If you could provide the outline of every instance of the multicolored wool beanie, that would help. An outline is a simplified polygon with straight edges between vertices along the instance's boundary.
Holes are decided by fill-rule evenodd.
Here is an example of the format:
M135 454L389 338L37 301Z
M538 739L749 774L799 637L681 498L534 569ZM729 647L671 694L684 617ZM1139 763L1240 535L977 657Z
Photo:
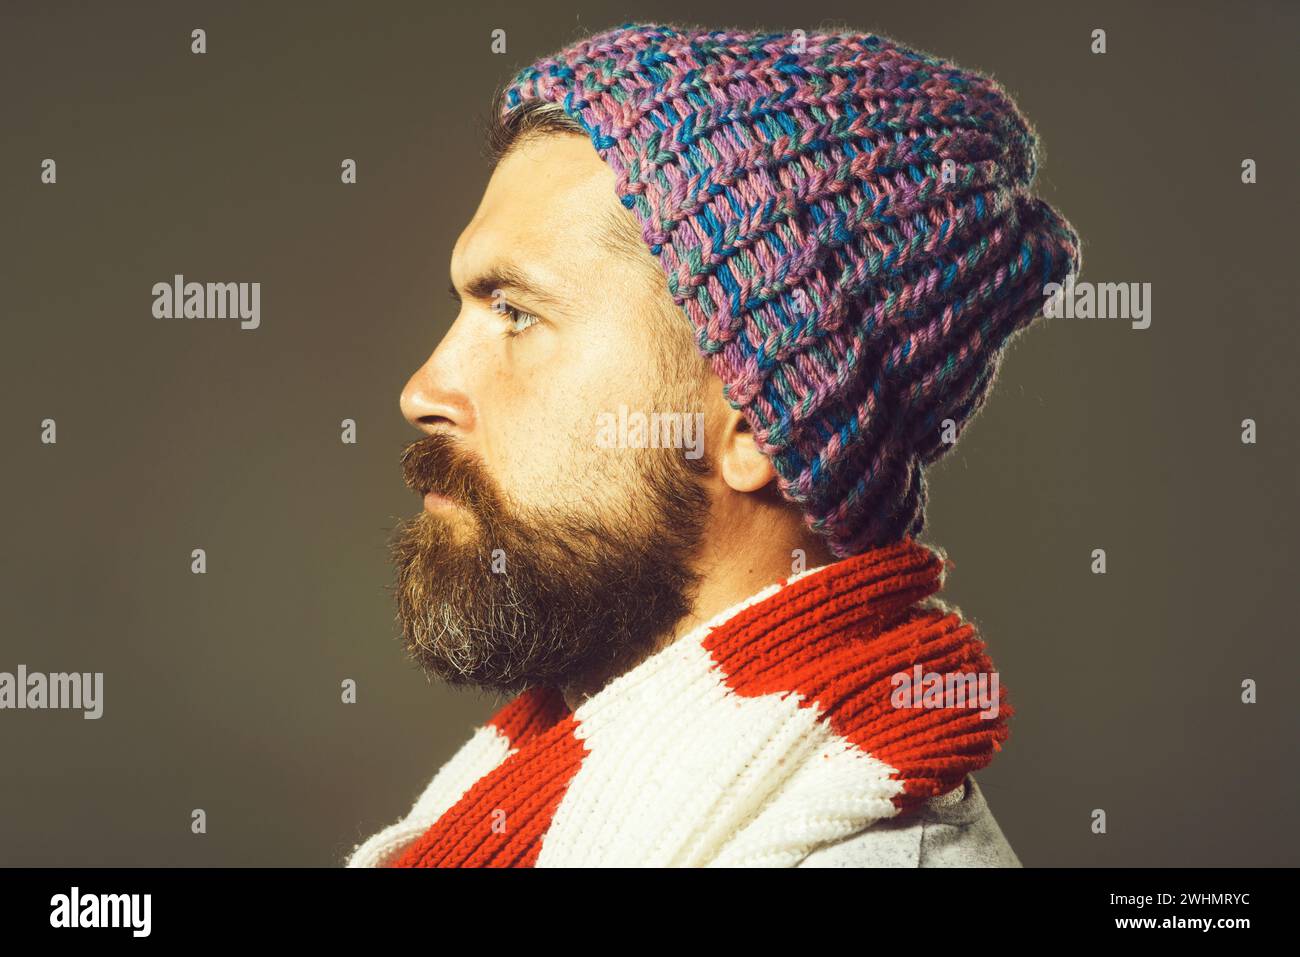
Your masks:
M1008 95L988 78L874 35L701 32L667 26L627 24L581 41L518 72L504 93L502 114L531 99L558 104L587 131L597 152L616 174L619 196L641 224L644 241L663 267L669 290L694 327L697 343L777 471L780 489L840 558L922 531L926 493L923 468L943 455L986 398L1007 340L1041 313L1044 286L1079 270L1079 239L1067 221L1029 191L1037 166L1037 138Z

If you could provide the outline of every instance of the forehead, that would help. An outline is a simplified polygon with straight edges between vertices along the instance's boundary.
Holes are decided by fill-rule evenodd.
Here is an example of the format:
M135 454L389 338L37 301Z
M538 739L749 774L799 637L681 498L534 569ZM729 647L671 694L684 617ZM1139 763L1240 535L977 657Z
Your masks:
M571 301L579 297L592 278L623 267L600 241L607 209L622 209L616 198L616 181L613 171L599 158L587 137L581 135L551 134L528 139L509 152L495 168L475 214L458 239L452 255L451 276L458 286L471 282L475 276L505 262L518 267L548 286L548 290Z

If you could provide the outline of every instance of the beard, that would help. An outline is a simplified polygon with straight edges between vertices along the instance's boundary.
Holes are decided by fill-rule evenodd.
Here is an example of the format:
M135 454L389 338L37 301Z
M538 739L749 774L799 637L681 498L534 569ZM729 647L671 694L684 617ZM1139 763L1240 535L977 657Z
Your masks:
M635 458L635 475L617 507L591 505L540 510L511 506L476 460L461 454L448 434L439 431L408 445L401 454L406 485L419 493L433 491L458 505L431 515L427 510L399 525L389 544L395 570L397 615L407 653L430 676L454 685L514 694L536 686L571 686L647 655L690 610L698 577L690 563L702 538L709 499L699 479L711 470L707 457L690 461L674 449L627 449ZM578 488L572 500L581 503L584 491Z

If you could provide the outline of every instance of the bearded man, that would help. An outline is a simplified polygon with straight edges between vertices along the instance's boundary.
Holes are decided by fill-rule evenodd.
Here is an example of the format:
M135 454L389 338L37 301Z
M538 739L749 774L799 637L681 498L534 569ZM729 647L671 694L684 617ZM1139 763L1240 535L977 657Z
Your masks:
M456 321L401 393L402 413L423 435L404 450L404 475L424 507L393 535L398 615L408 653L432 676L509 699L434 776L407 815L353 849L349 866L1019 866L974 778L1006 741L1011 709L975 628L937 600L947 560L922 543L927 466L946 453L989 393L1005 343L1042 312L1044 287L1078 271L1078 239L1066 220L1029 192L1038 162L1035 132L992 80L875 35L746 33L628 24L581 41L521 71L497 97L489 137L493 174L450 259ZM703 444L691 453L680 426L701 421ZM618 414L621 441L598 440ZM959 690L993 687L993 701Z

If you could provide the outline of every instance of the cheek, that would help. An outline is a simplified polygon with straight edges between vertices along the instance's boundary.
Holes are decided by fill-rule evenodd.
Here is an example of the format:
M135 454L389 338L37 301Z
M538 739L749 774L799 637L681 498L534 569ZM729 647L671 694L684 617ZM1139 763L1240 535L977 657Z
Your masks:
M522 505L579 509L586 503L596 507L624 504L636 491L635 450L601 447L597 439L601 414L619 416L621 404L630 411L655 409L652 386L644 381L645 371L624 357L586 354L581 362L555 362L530 377L502 380L493 395L491 411L484 419L488 426L490 459L497 482L510 499Z

